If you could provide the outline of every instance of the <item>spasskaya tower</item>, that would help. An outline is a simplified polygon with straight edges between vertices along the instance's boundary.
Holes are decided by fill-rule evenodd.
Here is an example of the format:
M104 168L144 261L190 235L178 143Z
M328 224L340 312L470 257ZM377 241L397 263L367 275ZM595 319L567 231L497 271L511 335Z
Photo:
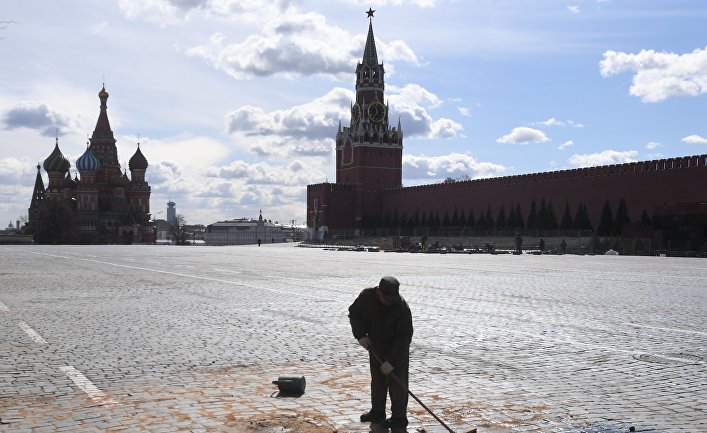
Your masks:
M403 135L399 118L396 127L390 127L389 103L385 99L385 73L383 62L379 64L372 24L373 10L368 9L369 27L362 59L356 66L356 98L351 103L349 126L343 126L340 120L336 138L336 183L326 183L308 186L307 199L307 223L311 239L323 239L333 236L358 236L366 227L373 227L380 222L382 190L402 187L402 163Z
M361 185L367 190L401 186L402 134L399 120L396 128L391 128L389 121L389 104L384 100L385 72L383 64L379 64L371 19L369 20L369 27L362 61L356 66L356 99L352 103L349 127L339 128L336 138L336 182L341 183ZM369 9L368 14L372 19L373 11Z

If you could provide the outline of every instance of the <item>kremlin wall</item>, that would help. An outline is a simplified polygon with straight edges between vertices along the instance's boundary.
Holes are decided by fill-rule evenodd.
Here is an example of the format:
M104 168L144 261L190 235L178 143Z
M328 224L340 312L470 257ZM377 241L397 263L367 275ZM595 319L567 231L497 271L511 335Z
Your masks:
M651 216L656 206L695 202L707 202L707 155L694 156L567 170L492 178L388 189L382 192L381 212L392 214L397 211L399 215L432 210L452 216L455 208L468 214L471 209L477 216L490 206L494 216L498 215L501 205L508 211L512 205L519 204L526 217L533 199L538 205L542 199L552 202L558 221L567 203L573 217L580 203L585 204L593 228L597 227L604 204L608 200L615 215L620 199L626 200L628 215L631 221L639 221L644 210Z
M430 232L430 228L459 228L466 233L506 232L548 237L560 229L580 230L595 236L633 236L648 240L659 249L664 245L685 243L694 249L707 250L707 155L688 156L641 162L491 178L406 187L402 186L403 125L391 126L389 108L385 100L384 64L378 62L371 19L362 61L356 67L356 100L352 102L349 126L339 126L336 136L336 182L307 185L307 225L310 239L324 241L331 239ZM573 222L562 228L560 220ZM543 223L537 222L540 212L544 215Z

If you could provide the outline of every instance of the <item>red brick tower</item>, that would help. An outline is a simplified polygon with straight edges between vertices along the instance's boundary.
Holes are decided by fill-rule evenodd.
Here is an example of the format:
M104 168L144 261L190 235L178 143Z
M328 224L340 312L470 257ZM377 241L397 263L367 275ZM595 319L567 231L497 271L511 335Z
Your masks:
M390 126L388 105L384 98L384 67L378 61L373 31L372 22L369 22L369 28L362 61L356 67L356 98L351 108L350 127L339 128L336 138L336 184L353 184L361 187L366 191L378 190L402 185L402 141L403 137L399 120L397 128Z
M385 188L401 186L402 173L401 169L402 157L402 134L399 121L397 129L389 126L388 105L384 100L384 67L378 61L372 25L369 21L369 28L362 62L356 66L356 99L351 108L350 127L339 128L336 139L336 183L361 185L365 190L377 190Z
M397 127L391 127L388 104L384 96L385 81L383 64L378 62L377 53L371 19L369 26L363 57L356 69L356 99L352 102L349 126L342 128L341 122L336 137L336 184L308 185L308 226L312 228L314 237L321 239L325 235L359 235L365 227L374 226L381 213L382 190L402 187L402 167L403 133L398 119ZM369 10L369 18L373 17L373 11Z
M153 233L151 225L149 224L150 216L150 201L151 188L145 178L145 173L149 164L141 151L139 143L136 151L129 161L129 168L131 172L131 180L126 193L128 199L130 211L135 221L141 225L142 229L142 238L145 243L153 243Z

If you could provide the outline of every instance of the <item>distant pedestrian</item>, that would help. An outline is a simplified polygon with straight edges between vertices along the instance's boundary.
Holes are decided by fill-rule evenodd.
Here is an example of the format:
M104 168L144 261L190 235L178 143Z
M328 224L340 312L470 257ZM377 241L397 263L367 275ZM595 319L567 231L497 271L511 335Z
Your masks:
M408 305L399 293L399 282L394 276L384 276L378 286L364 289L349 308L349 315L352 331L359 344L369 351L369 359L371 379L371 409L360 417L361 422L382 422L386 428L404 428L408 425L407 412L408 395L407 391L409 359L409 348L413 333L412 316ZM386 420L386 402L388 393L391 399L391 417ZM392 371L406 387L404 387L388 376ZM376 356L383 362L377 361Z
M541 238L538 245L541 252L544 252L545 248L545 241Z
M257 241L258 246L260 247L261 245L261 240L262 239L258 238Z
M560 245L560 249L562 254L565 254L566 252L567 244L565 240L563 239L562 238Z
M522 249L523 239L520 233L516 233L515 240L515 245L517 255L522 253Z

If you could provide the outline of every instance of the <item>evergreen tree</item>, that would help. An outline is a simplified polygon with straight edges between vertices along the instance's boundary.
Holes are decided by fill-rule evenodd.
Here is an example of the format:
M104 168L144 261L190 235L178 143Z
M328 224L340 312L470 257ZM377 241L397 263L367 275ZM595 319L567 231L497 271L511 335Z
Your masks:
M571 214L571 213L568 201L566 204L562 219L561 218L560 227L558 227L562 230L568 230L572 229L573 225L573 220Z
M512 202L511 205L509 209L508 217L506 220L506 225L505 223L506 228L511 229L516 229L518 225L515 210L514 204Z
M557 219L554 210L553 206L552 201L549 201L547 205L546 218L546 229L553 230L557 230L558 226Z
M495 225L494 223L494 219L492 213L490 204L489 203L486 213L485 218L488 230L493 230Z
M505 208L502 204L501 206L497 216L495 225L497 230L501 230L505 229L507 225Z
M593 228L591 224L591 221L589 217L586 205L579 203L576 215L575 214L573 229L580 230L592 230Z
M462 208L459 218L459 225L462 226L466 226L467 224L467 219L466 219L464 210Z
M481 230L486 230L488 229L488 225L483 211L480 211L479 217L476 223L476 229Z
M610 201L606 200L602 210L599 223L597 229L597 234L601 236L606 236L612 234L613 223L613 217L609 202Z
M400 224L399 219L397 207L396 209L395 207L391 223L391 226L394 228L398 228Z
M435 212L434 227L440 227L441 225L441 221L439 216L439 212Z
M426 226L431 228L435 226L434 215L434 210L432 209L431 208L428 214L427 213L427 218L425 222L425 224Z
M541 200L539 210L537 214L536 227L542 230L548 229L548 215L547 204L544 196Z
M386 212L383 221L383 227L386 228L390 228L391 226L391 216L390 212Z
M455 205L454 210L451 220L451 225L455 227L461 226L457 208Z
M520 206L520 204L516 204L515 212L516 218L516 228L520 230L524 230L525 226L523 215Z
M620 235L621 231L623 225L630 223L630 220L625 199L620 198L613 226L612 233Z
M447 214L446 210L442 221L442 226L447 227L449 227L451 224L451 220L448 213Z
M652 222L645 208L644 210L643 208L641 216L641 220L640 222L642 227L648 227L652 225Z
M467 219L466 222L467 227L474 229L477 227L477 222L474 215L473 209L470 209L470 211Z
M531 230L537 228L537 210L535 200L534 198L531 203L531 206L528 215L527 219L526 224L527 229Z

